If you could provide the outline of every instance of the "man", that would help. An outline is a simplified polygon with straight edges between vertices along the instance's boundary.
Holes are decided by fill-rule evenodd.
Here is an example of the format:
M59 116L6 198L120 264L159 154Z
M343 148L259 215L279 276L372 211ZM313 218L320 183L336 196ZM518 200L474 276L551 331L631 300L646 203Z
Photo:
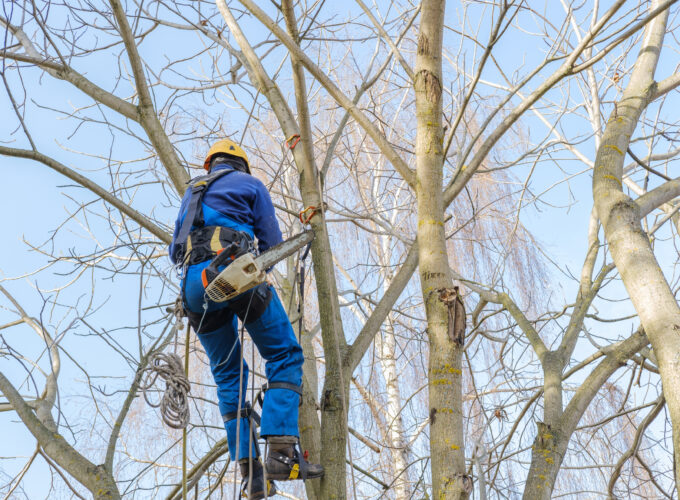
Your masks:
M253 427L253 414L245 398L249 366L243 361L237 326L240 319L266 362L267 389L265 393L261 421L261 435L266 439L268 451L265 463L267 479L285 480L321 477L324 469L319 465L307 464L299 452L298 441L298 409L301 393L303 354L277 293L269 284L264 283L226 302L219 303L208 300L200 274L218 253L225 249L231 253L255 250L253 237L257 238L259 252L265 250L283 241L269 193L263 183L251 176L247 155L237 144L229 140L220 140L211 147L203 164L209 175L194 180L183 198L169 251L172 261L183 269L182 290L183 301L190 323L209 357L228 440L230 456L238 461L243 479L242 491L252 500L275 494L275 486L268 482L265 495L264 473Z

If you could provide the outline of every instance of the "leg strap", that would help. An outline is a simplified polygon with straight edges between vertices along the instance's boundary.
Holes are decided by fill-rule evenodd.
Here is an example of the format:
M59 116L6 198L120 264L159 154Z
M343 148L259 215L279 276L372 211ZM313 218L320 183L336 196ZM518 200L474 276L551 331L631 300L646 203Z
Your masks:
M244 406L240 411L240 418L238 411L230 412L222 415L223 421L225 424L230 421L235 420L238 418L249 420L250 428L250 432L255 450L255 458L261 457L261 453L258 441L259 437L256 429L260 426L260 416L251 406L250 402L246 402ZM239 459L231 457L234 461ZM238 449L236 453L238 457L239 453Z
M269 382L262 385L260 390L257 395L256 400L260 405L260 407L263 407L263 402L264 394L267 390L272 389L285 389L290 390L297 393L300 397L300 401L299 405L302 406L302 396L303 394L302 387L291 383L283 382Z
M260 425L260 415L252 408L250 403L246 402L244 406L240 411L240 418L247 418L258 426ZM238 418L239 416L237 411L233 411L222 415L223 421L225 423Z
M302 391L302 387L291 383L281 382L269 382L264 384L263 384L261 389L263 393L270 389L285 389L293 391L302 396L303 392Z

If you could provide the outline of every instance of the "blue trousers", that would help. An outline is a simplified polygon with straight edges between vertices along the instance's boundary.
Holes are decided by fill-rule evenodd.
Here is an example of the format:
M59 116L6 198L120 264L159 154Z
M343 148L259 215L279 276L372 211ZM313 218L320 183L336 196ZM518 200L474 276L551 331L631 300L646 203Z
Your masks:
M204 290L199 273L208 263L190 266L183 282L185 308L196 316L203 317L202 326L197 331L198 337L210 360L211 370L216 384L220 411L222 415L237 411L239 404L239 380L241 376L241 362L243 366L240 407L244 409L249 367L243 359L238 331L238 318L232 310L235 301L256 301L258 297L252 298L253 294L262 293L263 288L250 290L230 301L222 303L207 301L207 311L204 316ZM272 297L263 312L255 318L249 313L244 326L265 362L265 371L268 382L285 382L301 387L302 377L303 353L276 291L268 284L259 287L269 287ZM287 436L299 436L298 425L299 394L289 389L274 388L266 391L262 411L260 432L263 437L276 435ZM248 444L251 440L249 419L241 418L239 424L236 418L225 423L230 455L234 461L249 457ZM238 451L237 456L237 424L239 428ZM256 456L253 448L250 456Z

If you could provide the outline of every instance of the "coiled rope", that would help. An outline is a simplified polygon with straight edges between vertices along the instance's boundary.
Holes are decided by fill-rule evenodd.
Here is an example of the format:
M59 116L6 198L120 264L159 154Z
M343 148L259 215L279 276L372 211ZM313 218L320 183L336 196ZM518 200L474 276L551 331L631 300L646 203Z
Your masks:
M178 354L159 352L152 355L149 365L145 370L145 375L141 385L145 401L154 408L160 407L163 422L170 427L176 429L185 429L188 424L190 415L188 400L188 394L190 390L190 384L185 372L184 363ZM155 404L150 400L147 392L152 388L159 376L166 382L166 388L159 403Z

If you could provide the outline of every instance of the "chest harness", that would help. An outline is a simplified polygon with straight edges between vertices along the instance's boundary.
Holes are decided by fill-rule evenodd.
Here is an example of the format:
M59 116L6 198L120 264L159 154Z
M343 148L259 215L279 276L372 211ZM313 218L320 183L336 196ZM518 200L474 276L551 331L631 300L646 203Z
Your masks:
M234 172L236 170L224 169L195 179L190 185L191 195L187 211L176 239L177 243L174 257L176 262L180 262L183 269L189 266L213 259L224 251L228 249L229 256L234 255L234 258L253 249L254 245L251 236L245 232L222 226L205 226L202 203L209 186L218 179Z

